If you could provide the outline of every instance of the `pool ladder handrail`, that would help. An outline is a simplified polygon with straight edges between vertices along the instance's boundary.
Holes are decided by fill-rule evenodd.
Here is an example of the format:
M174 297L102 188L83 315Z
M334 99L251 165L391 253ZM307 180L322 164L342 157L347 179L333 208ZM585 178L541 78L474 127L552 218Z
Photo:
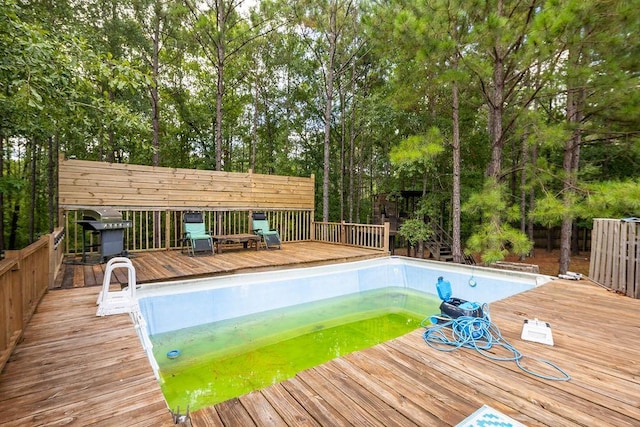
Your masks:
M137 304L136 295L136 271L130 259L125 257L114 257L108 261L104 275L102 289L98 296L97 303L99 305L96 315L101 316L127 313L131 313ZM128 273L128 281L127 286L119 291L110 291L110 285L112 273L116 268L126 268Z

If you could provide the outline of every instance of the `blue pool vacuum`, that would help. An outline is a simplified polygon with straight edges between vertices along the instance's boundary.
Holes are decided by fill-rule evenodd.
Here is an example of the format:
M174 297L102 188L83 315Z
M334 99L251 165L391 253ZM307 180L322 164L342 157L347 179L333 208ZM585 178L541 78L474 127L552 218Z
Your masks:
M475 302L472 302L457 298L452 297L452 290L450 282L440 276L437 280L436 286L439 297L443 302L439 306L443 320L447 318L451 319L455 319L462 316L482 318L483 316L483 311L481 305Z

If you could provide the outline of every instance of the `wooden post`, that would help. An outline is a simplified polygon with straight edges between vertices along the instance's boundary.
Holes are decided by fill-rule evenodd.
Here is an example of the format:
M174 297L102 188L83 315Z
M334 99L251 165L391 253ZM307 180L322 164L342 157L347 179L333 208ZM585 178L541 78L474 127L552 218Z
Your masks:
M54 234L56 233L49 233L48 235L43 237L47 239L48 255L49 267L47 288L52 290L54 283L55 277L57 269L56 260L56 252Z
M166 209L164 213L165 215L165 248L166 250L170 250L171 246L171 211L167 210ZM177 246L178 242L176 242Z
M384 222L384 229L382 239L383 237L383 251L387 253L389 253L390 249L389 247L390 231L390 222L386 221L388 222Z

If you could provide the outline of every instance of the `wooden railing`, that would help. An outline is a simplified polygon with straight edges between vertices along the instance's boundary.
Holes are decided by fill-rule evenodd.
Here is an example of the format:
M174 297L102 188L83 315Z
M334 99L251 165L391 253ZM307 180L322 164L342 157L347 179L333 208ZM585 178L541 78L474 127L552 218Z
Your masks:
M347 223L343 222L339 223L331 222L314 222L313 227L314 231L313 240L324 242L346 245L375 249L388 252L389 250L389 231L390 227L388 222L383 225L378 225Z
M64 245L66 237L66 233L64 227L58 227L55 231L47 236L49 240L49 284L48 282L49 289L53 288L54 283L62 265L65 256Z
M640 222L629 222L616 219L594 219L594 224L592 234L589 277L601 285L634 298L640 298Z
M182 211L170 210L125 210L121 212L124 220L132 221L132 227L124 230L124 249L130 252L179 249L182 244ZM310 240L312 210L273 210L265 211L270 227L279 231L282 241L289 242ZM213 235L251 233L251 210L202 210L207 230L211 230ZM73 210L64 212L64 220L68 236L65 247L65 254L83 254L83 233L85 233L85 253L90 254L99 250L95 247L99 239L90 232L86 232L76 222L82 219L82 210Z
M1 371L22 335L24 329L33 315L40 301L49 288L53 286L55 275L59 268L62 261L62 252L60 243L65 239L63 229L59 228L51 234L42 237L36 242L21 250L5 251L5 259L0 260L0 371Z

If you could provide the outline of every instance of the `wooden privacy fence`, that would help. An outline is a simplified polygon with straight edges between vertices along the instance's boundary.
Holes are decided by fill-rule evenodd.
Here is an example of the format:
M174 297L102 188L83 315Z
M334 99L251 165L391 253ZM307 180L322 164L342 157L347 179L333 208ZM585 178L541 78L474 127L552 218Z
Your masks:
M53 233L42 237L36 242L21 250L11 251L6 251L4 259L0 261L0 371L1 371L21 337L24 329L33 315L40 301L48 289L52 287L55 279L55 274L59 269L62 259L62 252L61 243L65 237L61 227Z
M172 249L180 247L182 242L182 213L188 211L204 211L207 228L214 234L235 234L251 232L250 214L257 211L266 212L271 227L277 229L285 242L306 240L310 238L314 207L314 177L300 177L185 169L74 160L68 160L61 158L59 173L59 196L62 219L69 236L66 247L67 253L83 253L83 229L75 223L81 219L83 209L110 208L120 211L124 219L132 222L132 228L124 230L124 248L129 251ZM93 237L89 232L85 237L85 246L94 247Z
M167 210L201 210L222 211L245 210L314 210L314 176L309 178L258 174L172 168L113 163L61 159L59 169L59 204L62 209L70 210L98 207L108 207L123 211L132 210L162 211Z
M609 288L635 298L640 298L640 222L624 221L617 219L594 219L594 224L592 234L591 252L589 274L591 279Z

